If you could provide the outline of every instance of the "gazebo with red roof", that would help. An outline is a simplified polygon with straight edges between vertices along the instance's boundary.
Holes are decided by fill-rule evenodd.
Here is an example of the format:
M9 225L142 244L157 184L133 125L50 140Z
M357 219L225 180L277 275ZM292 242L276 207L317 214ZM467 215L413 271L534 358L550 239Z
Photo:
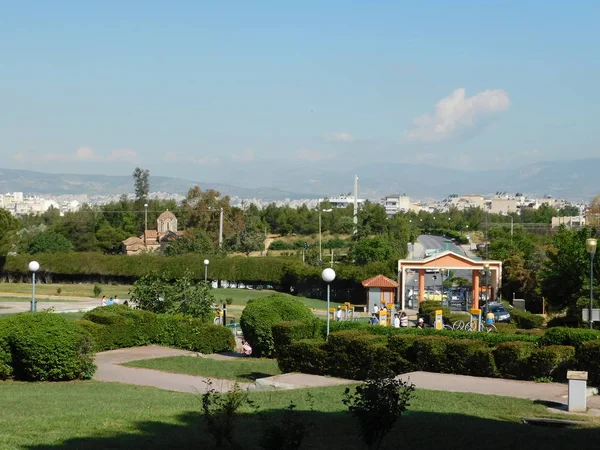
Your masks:
M377 303L380 308L382 304L386 305L395 303L395 294L399 284L393 280L380 274L369 279L363 281L362 284L367 290L367 295L366 310L370 312Z

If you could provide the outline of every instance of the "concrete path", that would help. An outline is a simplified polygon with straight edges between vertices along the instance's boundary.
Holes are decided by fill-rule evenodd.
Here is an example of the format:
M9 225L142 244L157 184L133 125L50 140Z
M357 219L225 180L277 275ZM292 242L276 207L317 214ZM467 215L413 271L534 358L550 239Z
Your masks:
M162 389L180 392L197 393L206 393L208 378L181 374L176 374L141 368L126 367L119 364L131 361L185 355L196 355L196 353L187 351L155 346L149 346L135 348L121 349L98 353L95 359L98 369L93 379L98 381L113 382L156 387ZM222 392L230 391L236 383L232 381L212 379L213 389ZM237 383L243 389L248 389L248 383Z
M510 380L494 378L476 377L460 375L432 373L426 372L414 372L401 375L400 379L414 383L417 388L442 391L472 393L503 396L567 404L568 388L566 384L554 383L539 383L527 381ZM587 398L588 408L600 408L600 395Z
M170 373L147 369L127 367L119 365L126 362L145 359L186 355L194 356L198 353L156 346L143 347L113 350L96 354L97 371L94 379L100 381L116 382L155 387L167 390L192 393L202 393L206 391L206 377ZM540 383L524 381L423 372L419 371L400 375L399 379L408 380L421 389L503 396L558 403L566 405L568 389L567 384L553 383ZM237 383L243 389L257 390L290 389L333 386L356 383L358 381L298 373L289 373L260 379L255 383ZM222 392L228 391L235 385L234 381L213 379L213 389ZM226 354L204 355L202 357L223 360L239 359L240 355L232 352ZM592 396L587 399L588 408L600 409L600 396Z

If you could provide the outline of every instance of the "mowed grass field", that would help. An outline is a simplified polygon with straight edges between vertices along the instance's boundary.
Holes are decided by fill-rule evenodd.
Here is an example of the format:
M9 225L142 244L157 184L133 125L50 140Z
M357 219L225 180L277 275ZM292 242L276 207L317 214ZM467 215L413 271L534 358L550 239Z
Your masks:
M93 298L93 291L94 285L90 284L36 284L36 296L39 302L43 302L47 296L54 300L67 301L69 297L86 298ZM274 293L276 291L263 290L219 288L211 290L217 303L225 303L226 299L232 298L232 305L245 306L249 300ZM103 295L109 298L117 295L120 300L129 299L132 285L110 285L98 284L102 290L100 297ZM10 294L31 295L32 287L29 283L0 283L0 294L10 296ZM326 300L313 299L295 295L295 298L303 302L307 307L322 310L326 310ZM1 296L0 301L21 301L28 302L29 298L21 297L7 297ZM340 303L331 302L332 307L336 307Z
M263 378L281 374L276 360L263 358L234 358L223 360L204 357L182 356L160 358L132 361L122 365L136 367L158 370L173 373L178 373L220 379L229 379L241 382L252 382L259 378Z
M171 392L148 387L87 381L63 383L34 383L0 382L0 449L150 449L183 448L214 449L215 445L202 420L200 395ZM551 417L546 407L527 400L471 394L418 390L410 403L409 410L396 427L386 438L382 448L457 449L475 448L496 449L524 449L591 448L600 437L600 428L589 426L571 429L537 427L521 424L522 417ZM302 449L366 449L357 435L357 425L342 403L344 386L327 388L253 392L248 395L259 407L258 415L245 408L234 424L234 437L243 449L257 449L264 425L280 423L285 408L293 401L296 405L299 419L314 426L307 433ZM307 396L309 391L315 406L312 411Z

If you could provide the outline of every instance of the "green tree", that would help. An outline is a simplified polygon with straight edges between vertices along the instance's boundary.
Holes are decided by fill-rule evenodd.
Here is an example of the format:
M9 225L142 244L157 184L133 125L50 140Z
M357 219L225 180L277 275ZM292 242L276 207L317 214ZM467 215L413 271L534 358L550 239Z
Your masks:
M379 236L380 237L370 237L362 239L352 245L349 254L350 258L355 261L356 264L363 265L373 262L380 261L387 261L393 258L397 255L397 252L387 238Z
M156 313L168 313L173 311L175 307L175 299L172 293L172 288L169 282L162 276L156 273L141 276L134 284L131 291L131 301L135 303L139 309L146 310Z
M573 314L578 315L576 306L578 298L582 295L582 291L585 287L584 282L588 280L589 264L589 258L585 249L585 241L590 235L589 229L570 230L562 226L554 237L552 246L548 249L547 258L542 270L542 293L547 299L549 304L558 310L566 308ZM597 274L599 265L596 263L595 270Z
M580 211L578 207L573 205L565 205L564 207L559 210L560 216L567 217L579 216L580 215Z
M108 222L104 222L96 232L95 235L98 247L106 254L113 254L120 253L123 240L127 239L128 235L126 232L120 229L112 227Z
M147 201L149 194L150 190L150 186L149 179L150 174L149 170L143 169L137 166L132 175L134 182L134 189L136 200L139 202L143 201Z
M0 207L0 256L6 255L10 250L16 241L16 231L19 225L18 221L6 210Z
M172 292L174 296L174 302L178 304L177 311L185 316L196 318L209 322L213 317L213 306L215 299L212 293L212 287L210 282L203 282L198 283L193 281L187 273L186 275L176 281L173 287Z
M214 242L208 234L203 230L195 228L190 228L183 233L183 235L172 241L166 249L164 253L168 256L173 256L192 253L205 255L209 255L215 253L215 246Z
M61 234L72 242L75 251L86 252L97 251L98 247L95 232L96 227L95 216L95 212L89 207L84 205L80 211L65 214L54 228L53 231Z
M35 236L32 240L27 249L27 253L31 254L44 253L67 253L73 251L73 245L69 240L62 235L52 231L43 231Z

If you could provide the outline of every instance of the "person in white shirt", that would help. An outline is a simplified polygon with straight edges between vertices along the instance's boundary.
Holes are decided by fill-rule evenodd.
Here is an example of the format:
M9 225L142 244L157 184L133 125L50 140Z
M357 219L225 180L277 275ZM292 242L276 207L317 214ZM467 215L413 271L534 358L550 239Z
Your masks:
M406 313L404 312L402 312L400 316L400 326L403 327L408 327L408 317Z
M342 317L342 313L341 306L338 306L338 308L336 314L336 319L337 321L341 321Z
M395 314L394 320L393 322L393 326L396 328L400 328L400 318L398 314Z
M373 307L373 312L374 314L378 314L379 310L379 308L377 304L376 303Z

